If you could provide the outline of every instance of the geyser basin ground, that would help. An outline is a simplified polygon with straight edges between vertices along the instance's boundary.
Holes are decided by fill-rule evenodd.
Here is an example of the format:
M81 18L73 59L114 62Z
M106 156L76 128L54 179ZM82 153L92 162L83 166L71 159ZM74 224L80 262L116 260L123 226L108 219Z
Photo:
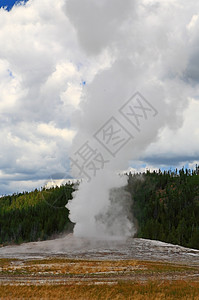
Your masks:
M199 251L156 241L141 239L135 239L104 241L90 240L83 238L78 238L70 234L58 239L47 241L28 243L17 246L8 246L0 248L0 294L3 299L89 299L97 300L102 299L125 299L143 299L147 300L156 299L199 299Z
M66 235L66 236L52 240L36 242L26 243L16 246L8 246L0 248L0 258L17 258L24 259L54 257L60 257L82 259L92 259L115 260L130 259L155 261L176 262L191 265L199 265L199 250L191 249L179 246L151 240L135 238L129 238L125 240L113 240L107 241L82 238L78 238L71 234Z

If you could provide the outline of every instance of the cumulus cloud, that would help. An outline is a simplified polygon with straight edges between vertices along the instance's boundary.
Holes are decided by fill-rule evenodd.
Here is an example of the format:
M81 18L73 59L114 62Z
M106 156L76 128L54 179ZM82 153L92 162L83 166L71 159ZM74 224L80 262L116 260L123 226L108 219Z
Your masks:
M190 99L196 98L198 93L198 86L193 81L194 72L192 68L197 69L197 64L193 61L198 48L194 46L197 42L197 36L194 29L197 25L197 13L198 5L192 1L190 6L184 1L127 1L121 8L119 0L113 3L104 1L100 2L87 0L80 2L76 1L66 1L66 13L74 27L78 40L79 45L84 53L90 58L94 56L96 60L106 52L110 58L110 66L98 72L82 97L81 110L78 119L77 125L79 132L75 140L73 152L77 145L76 140L80 144L85 140L107 120L134 91L139 90L149 99L159 112L156 123L143 130L142 138L137 137L136 144L129 149L129 157L139 157L144 148L148 146L155 139L159 139L162 131L165 127L176 134L176 130L182 126L184 119L189 117L182 114L188 105L193 105ZM169 139L172 146L173 138L171 133ZM106 34L109 35L109 27L111 32L110 36L107 41ZM154 156L159 153L153 148ZM101 9L105 13L101 17ZM122 161L121 157L118 162Z
M198 123L196 116L199 77L198 68L198 50L199 45L198 32L199 22L198 13L199 5L194 1L164 1L148 0L136 1L128 0L124 2L117 0L106 1L88 0L56 0L30 0L23 5L15 6L9 12L2 8L0 10L0 136L1 143L0 152L0 194L14 192L16 186L25 189L35 185L51 174L68 170L68 150L76 131L80 126L88 139L94 129L100 126L101 119L95 116L102 115L104 121L133 92L139 90L155 105L159 112L158 119L160 130L153 124L156 142L148 130L149 141L137 140L136 146L129 151L129 158L133 155L144 163L156 165L159 156L159 163L168 165L178 163L184 160L196 161L198 153L197 145L198 137L197 133ZM154 143L146 149L150 139ZM18 184L13 184L15 179L19 180ZM181 114L187 106L186 114ZM141 154L140 147L146 151ZM32 186L31 180L36 180Z
M29 1L24 5L14 6L10 12L0 8L0 24L1 28L0 35L0 113L1 123L0 138L1 142L0 155L1 183L0 194L8 193L14 191L13 181L17 180L21 182L20 188L26 189L37 184L28 184L28 180L37 180L40 186L40 181L45 179L54 172L66 171L68 166L67 150L75 133L70 128L70 114L77 107L82 88L81 83L82 75L77 66L80 57L76 45L76 39L73 33L73 29L63 10L64 1L35 1Z
M191 98L188 106L183 113L183 117L184 121L181 127L174 131L167 127L164 128L160 133L159 138L157 142L150 145L144 154L145 160L153 162L157 167L166 166L170 164L172 166L177 166L181 167L186 164L195 165L199 159L198 143L199 141L199 126L198 118L199 104L198 100Z

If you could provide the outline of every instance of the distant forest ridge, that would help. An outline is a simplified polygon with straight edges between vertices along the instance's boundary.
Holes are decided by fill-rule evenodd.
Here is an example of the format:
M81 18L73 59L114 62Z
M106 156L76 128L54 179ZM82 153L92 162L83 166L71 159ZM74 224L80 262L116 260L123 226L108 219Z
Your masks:
M189 247L199 249L199 168L196 164L195 170L186 169L163 171L148 171L144 173L134 174L128 173L128 183L125 189L130 192L132 201L131 207L137 229L137 237L153 239ZM68 232L72 232L74 224L69 219L69 211L65 206L72 197L74 186L73 180L63 185L49 188L45 187L40 190L36 189L31 192L16 193L12 195L4 196L0 198L0 245L49 239L58 234Z

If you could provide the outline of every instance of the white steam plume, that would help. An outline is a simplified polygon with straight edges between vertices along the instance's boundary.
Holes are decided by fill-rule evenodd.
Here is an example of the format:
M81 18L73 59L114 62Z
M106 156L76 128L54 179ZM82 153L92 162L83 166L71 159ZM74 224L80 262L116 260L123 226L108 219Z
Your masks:
M139 157L147 147L158 138L158 134L163 127L168 126L175 129L182 125L181 113L187 104L187 100L192 90L182 77L187 65L189 37L187 25L191 18L191 10L189 16L176 1L131 1L111 0L107 1L87 0L67 0L66 12L76 31L78 43L88 60L96 61L96 72L90 76L79 107L79 111L75 115L73 124L78 130L71 152L74 174L85 178L76 192L73 200L69 202L67 206L70 211L70 219L75 223L74 234L81 236L106 238L115 237L125 237L135 234L135 229L130 220L129 198L123 188L128 178L116 175L117 170L128 169L128 161ZM139 94L133 100L139 98L148 110L140 111L137 122L138 131L121 112L121 108L138 90ZM110 131L115 125L119 136L125 140L129 136L129 141L118 150L118 136L114 135L117 151L109 148L111 142L105 138L105 128L108 124ZM93 158L98 154L102 154L104 161L97 156L98 169L93 170L93 165L83 158L83 163L80 162L82 152L88 144L93 150ZM104 144L99 142L99 134L104 138ZM77 164L81 165L82 169L78 168ZM118 129L121 124L123 129ZM142 94L147 101L143 100ZM103 65L98 64L103 61Z

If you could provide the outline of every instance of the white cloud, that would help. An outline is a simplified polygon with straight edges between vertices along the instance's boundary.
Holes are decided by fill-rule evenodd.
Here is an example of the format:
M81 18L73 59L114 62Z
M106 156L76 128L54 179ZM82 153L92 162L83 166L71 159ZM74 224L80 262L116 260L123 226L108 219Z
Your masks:
M150 157L155 164L156 160L158 165L162 159L162 164L168 165L170 160L170 165L178 164L182 166L185 162L195 166L196 161L199 160L199 147L198 149L199 141L199 118L198 120L199 102L194 99L190 99L189 106L185 109L183 113L183 117L184 121L181 127L175 130L170 129L169 127L165 127L160 133L158 141L150 145L144 154L145 157Z
M82 77L77 65L81 59L73 29L63 10L64 0L46 1L30 0L23 6L15 6L9 13L3 9L0 10L0 114L1 121L0 126L0 138L1 142L0 153L0 167L1 171L0 188L0 193L12 192L13 180L23 180L23 187L26 180L39 180L59 171L66 171L68 165L67 150L75 133L70 128L70 117L82 89L81 83ZM71 92L66 102L66 93L71 85L76 93Z
M45 136L54 137L54 138L59 137L67 141L71 142L75 134L75 132L73 130L65 129L56 128L53 123L48 124L44 123L42 125L42 123L38 125L38 132L43 135Z
M171 155L177 160L178 155L186 157L197 156L198 126L196 112L198 108L196 99L199 91L198 52L199 43L198 34L198 4L194 1L163 1L147 0L137 1L127 0L124 5L122 1L60 0L29 0L26 5L16 6L9 12L0 8L0 142L0 194L13 191L16 186L13 182L14 179L23 180L23 186L32 180L42 180L55 172L65 172L68 167L68 151L74 136L73 120L81 116L75 113L84 107L82 99L90 101L91 106L87 105L88 113L86 118L80 121L82 129L90 126L91 132L99 123L98 115L102 112L104 119L111 110L114 99L126 99L129 91L133 92L142 87L149 99L154 99L160 109L158 99L164 96L168 104L167 109L163 109L161 126L167 124L167 128L163 130L159 142L148 147L146 157L162 153L165 157ZM188 104L187 98L192 97L191 103L182 118L180 114ZM183 117L185 122L180 131L172 131L181 126ZM93 101L85 97L92 94ZM113 99L108 96L114 95Z
M187 26L188 29L191 30L195 27L198 19L198 15L193 15L193 16L190 22Z

